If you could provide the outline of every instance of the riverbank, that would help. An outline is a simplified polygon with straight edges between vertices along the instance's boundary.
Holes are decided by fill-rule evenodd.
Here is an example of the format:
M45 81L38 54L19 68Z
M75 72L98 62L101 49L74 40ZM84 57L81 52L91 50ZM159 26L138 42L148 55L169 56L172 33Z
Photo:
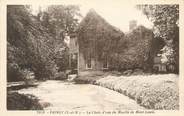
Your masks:
M116 76L112 75L97 77L84 77L76 79L77 81L78 82L89 83L105 87L123 94L133 99L139 104L144 107L149 109L162 110L178 110L179 108L179 98L178 75L172 74L163 74L161 75L144 75L124 76Z
M27 94L35 96L39 99L39 103L42 105L44 110L49 110L62 111L66 110L67 111L99 111L120 110L142 110L146 109L135 102L135 101L124 95L106 88L90 84L75 84L74 82L70 82L57 80L48 80L46 81L38 83L40 84L36 87L32 87L18 90L17 92L20 94L28 95ZM21 102L21 100L16 99L16 102Z

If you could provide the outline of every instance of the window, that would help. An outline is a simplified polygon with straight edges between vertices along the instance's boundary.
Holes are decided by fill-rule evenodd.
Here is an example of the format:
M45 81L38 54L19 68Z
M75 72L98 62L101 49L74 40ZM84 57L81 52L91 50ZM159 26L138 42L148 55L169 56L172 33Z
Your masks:
M77 40L75 40L75 45L77 48Z
M89 53L86 60L86 69L92 69L92 64L91 61L92 63L91 58L91 53Z
M70 58L71 66L72 69L77 69L77 65L78 57L77 58L78 54L77 53L73 53L72 55L71 53L71 60Z
M103 69L108 69L108 61L107 56L106 56L103 61Z

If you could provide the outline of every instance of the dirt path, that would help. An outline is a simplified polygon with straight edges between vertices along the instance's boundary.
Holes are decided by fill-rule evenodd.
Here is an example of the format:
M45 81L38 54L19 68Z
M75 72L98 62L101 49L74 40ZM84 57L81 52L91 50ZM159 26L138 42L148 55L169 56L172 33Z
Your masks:
M42 103L48 103L52 104L44 109L61 110L111 110L131 110L144 109L144 108L138 105L134 100L130 99L126 96L123 95L119 93L102 87L88 84L74 84L70 82L58 81L50 81L50 80L45 82L41 82L38 87L34 88L22 89L17 92L27 94L32 94L38 97Z

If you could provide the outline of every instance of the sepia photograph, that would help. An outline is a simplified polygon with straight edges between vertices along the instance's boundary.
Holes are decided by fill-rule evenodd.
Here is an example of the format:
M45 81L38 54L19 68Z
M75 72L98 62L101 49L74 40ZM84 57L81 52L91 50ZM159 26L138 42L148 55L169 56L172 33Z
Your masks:
M87 5L82 2L75 4L71 2L66 4L15 4L17 5L9 4L6 7L6 33L6 52L7 56L6 69L6 107L7 111L37 110L42 111L72 111L78 114L102 114L107 113L114 114L124 112L122 111L137 110L143 111L150 110L172 110L176 111L180 110L179 99L180 99L179 90L180 63L179 60L179 30L180 26L179 21L179 4L119 4L117 1L110 4L89 4Z

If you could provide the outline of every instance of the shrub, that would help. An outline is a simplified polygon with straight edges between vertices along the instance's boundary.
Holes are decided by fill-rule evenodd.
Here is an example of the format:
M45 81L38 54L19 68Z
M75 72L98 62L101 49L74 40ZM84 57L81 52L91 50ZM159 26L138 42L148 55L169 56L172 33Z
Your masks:
M166 110L178 110L179 108L179 100L178 81L178 76L173 74L166 74L164 75L149 75L139 76L141 75L133 76L123 76L117 77L113 76L109 76L96 80L96 84L102 86L119 92L130 97L131 98L135 100L141 105L149 109Z
M43 109L38 100L35 96L31 95L20 94L16 92L8 92L7 97L7 109L10 110L41 110Z
M64 72L58 72L56 75L55 81L56 80L62 80L67 79L67 74Z
M7 81L19 81L23 80L23 75L21 71L19 66L17 64L13 63L9 63L7 66Z

